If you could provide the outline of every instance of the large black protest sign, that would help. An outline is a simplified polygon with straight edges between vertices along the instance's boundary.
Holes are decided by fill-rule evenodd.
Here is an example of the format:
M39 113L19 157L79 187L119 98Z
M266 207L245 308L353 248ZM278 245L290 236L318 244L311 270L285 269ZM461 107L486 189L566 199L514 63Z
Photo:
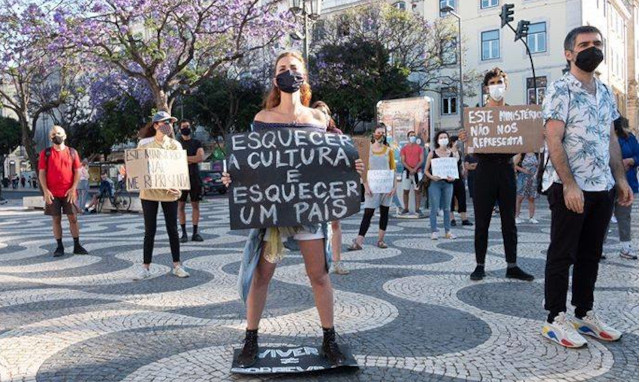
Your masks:
M321 348L309 346L289 347L280 346L282 347L260 347L257 362L251 367L245 368L238 366L237 359L242 349L235 349L234 354L231 372L239 374L284 374L301 373L332 369L337 367L331 364L326 357L321 354ZM341 345L340 347L345 357L345 361L341 367L344 368L358 368L357 362L351 353L349 346Z
M355 162L358 158L357 150L348 136L296 129L276 129L272 130L233 135L226 137L230 147L227 167L232 181L229 194L231 229L262 228L277 226L296 226L338 220L357 213L360 208L360 191L359 176L355 170Z

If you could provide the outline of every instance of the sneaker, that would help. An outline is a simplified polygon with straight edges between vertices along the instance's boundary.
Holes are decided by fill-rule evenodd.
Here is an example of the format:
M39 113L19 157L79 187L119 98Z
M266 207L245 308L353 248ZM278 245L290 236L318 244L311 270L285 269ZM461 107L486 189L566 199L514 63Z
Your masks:
M192 236L192 241L197 242L202 242L205 240L200 236L201 235L197 233Z
M187 243L188 241L188 235L186 234L182 234L181 239L180 237L180 242L183 243Z
M172 272L173 274L174 275L180 278L186 278L190 276L190 274L183 268L184 267L180 265L174 267Z
M79 245L74 245L73 255L87 255L89 254L87 250L80 245L78 244Z
M53 257L60 257L64 255L64 247L60 246L58 246L54 252L53 255Z
M622 333L599 320L593 311L589 311L586 316L581 319L575 318L573 322L573 325L579 334L588 335L604 341L616 341L620 339L622 335Z
M136 276L132 279L138 281L146 279L151 277L151 275L150 270L144 267L142 267L138 272Z
M431 240L438 240L439 236L438 237L438 232L433 232L431 235Z
M635 260L637 260L639 256L631 254L630 251L621 250L620 253L620 257L624 259Z
M530 218L529 218L528 222L532 224L538 224L539 222L538 220L532 217Z
M574 326L568 319L565 312L560 312L551 324L547 322L543 325L541 334L546 338L568 348L579 348L585 346L587 343L584 337L581 336L576 330Z
M340 261L337 261L336 263L335 261L332 267L332 272L339 275L346 275L350 273L350 271L345 268L344 267Z
M450 224L452 225L450 226L457 226L457 223L455 219L451 220Z
M399 215L403 216L409 214L409 210L407 209L403 209L405 210L400 211Z
M516 224L520 224L524 223L524 220L522 218L518 217L517 216L515 220Z
M483 266L478 265L475 269L470 276L470 279L473 281L477 281L482 280L485 276L485 271Z
M507 278L515 279L525 281L532 281L534 280L534 276L525 272L520 268L518 266L511 268L507 268L506 275Z
M445 233L444 239L445 238L450 240L454 240L457 239L457 236L450 232L449 232Z
M462 226L473 226L473 223L468 220L463 220L462 222Z

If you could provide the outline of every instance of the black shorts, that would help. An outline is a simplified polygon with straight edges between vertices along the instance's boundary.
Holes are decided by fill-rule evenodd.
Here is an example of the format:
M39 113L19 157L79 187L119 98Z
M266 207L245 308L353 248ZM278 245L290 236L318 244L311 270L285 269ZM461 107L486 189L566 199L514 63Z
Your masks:
M198 178L198 180L190 179L191 190L183 190L180 198L179 199L180 202L186 202L188 196L191 202L198 202L202 200L202 188L201 183Z
M66 197L54 197L52 204L45 204L45 215L54 216L59 216L63 213L66 215L74 215L78 212L79 208L75 204L68 202Z

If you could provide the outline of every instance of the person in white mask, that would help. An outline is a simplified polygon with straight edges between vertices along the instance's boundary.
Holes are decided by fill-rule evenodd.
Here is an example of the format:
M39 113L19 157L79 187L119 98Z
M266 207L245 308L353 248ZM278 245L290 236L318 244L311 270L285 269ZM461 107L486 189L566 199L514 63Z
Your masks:
M497 200L499 206L501 221L501 227L507 264L506 277L519 280L532 281L535 277L520 269L517 265L517 231L515 219L516 193L516 181L512 156L519 153L509 153L507 154L477 154L478 164L476 169L473 200L476 221L475 230L476 269L470 275L471 280L477 281L485 278L485 264L488 242L488 233L493 210ZM505 98L508 81L507 73L496 67L485 74L483 84L485 92L489 95L485 107L494 107L505 106ZM465 134L459 134L460 141L465 142L467 138Z

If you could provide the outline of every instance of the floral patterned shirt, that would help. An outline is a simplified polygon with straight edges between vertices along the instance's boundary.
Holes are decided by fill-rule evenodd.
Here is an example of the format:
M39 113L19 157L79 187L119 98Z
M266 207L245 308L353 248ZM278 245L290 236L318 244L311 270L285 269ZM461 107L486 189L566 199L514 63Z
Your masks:
M561 78L553 82L547 89L543 104L543 118L545 123L550 119L561 121L565 123L565 134L563 140L563 146L566 153L571 171L579 187L584 191L606 191L612 189L615 183L609 164L610 154L609 147L612 122L619 117L615 100L611 91L599 80L595 78L596 88L596 96L592 95L583 87L582 83L571 74L567 73ZM549 160L543 178L543 190L548 189L554 183L563 183Z

